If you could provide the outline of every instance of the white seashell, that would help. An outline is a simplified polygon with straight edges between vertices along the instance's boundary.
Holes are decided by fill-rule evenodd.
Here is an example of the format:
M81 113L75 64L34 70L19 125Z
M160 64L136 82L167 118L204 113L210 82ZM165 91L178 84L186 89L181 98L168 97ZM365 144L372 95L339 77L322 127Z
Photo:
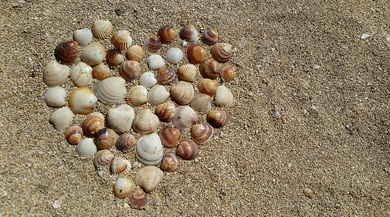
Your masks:
M69 76L70 72L70 68L66 65L59 64L56 60L52 60L54 61L51 61L47 64L43 73L43 81L48 87L58 86L62 84L66 81Z
M74 89L71 93L69 97L69 106L71 110L72 110L74 114L88 114L93 108L97 101L97 98L91 90L86 87L81 87Z
M76 152L81 156L88 156L93 155L97 152L97 148L92 138L84 138L84 139L80 141L80 142L76 147Z
M117 103L123 101L127 91L126 88L126 82L123 78L119 77L109 77L99 82L96 87L96 93L99 98L109 103Z
M145 72L141 75L140 80L140 85L144 86L146 88L150 88L157 84L157 80L152 71L147 71L149 72Z
M135 184L133 180L128 178L118 178L113 187L113 192L116 197L122 199L131 195L135 190L136 185Z
M151 105L157 105L162 103L168 99L170 95L170 94L165 87L166 86L160 85L154 85L150 90L148 94L148 100Z
M87 28L82 28L84 29L79 29L74 31L73 38L80 46L85 46L89 44L92 41L93 37L92 32L91 30Z
M85 47L81 54L81 57L82 61L91 66L97 65L104 61L106 56L107 51L106 50L104 46L101 43L97 42L93 42Z
M125 97L125 100L129 105L134 106L139 106L147 102L147 98L148 92L146 88L143 86L137 85L130 88Z
M143 109L135 118L133 124L133 129L137 132L142 134L146 134L151 133L156 131L160 122L159 121L158 117L149 109Z
M143 188L145 191L146 192L150 192L154 189L155 189L158 184L159 184L163 177L163 171L157 167L155 166L146 166L142 168L141 168L138 173L136 177L136 184Z
M61 107L65 105L66 103L66 92L64 88L58 86L50 88L46 93L45 92L44 99L45 103L49 106L54 107Z
M93 23L92 28L92 32L94 36L98 39L105 39L109 37L112 33L114 28L111 22L106 20L95 20Z
M195 111L203 113L206 113L211 110L211 103L212 99L209 95L205 94L197 94L190 103L190 105Z
M97 152L96 152L94 160L94 164L96 168L103 168L109 166L111 162L114 157L114 155L110 150L104 149Z
M159 55L157 54L154 54L150 55L147 59L147 61L149 69L154 70L156 70L160 68L165 65L164 59Z
M84 87L89 85L92 81L92 67L83 62L80 62L75 65L75 66L71 68L70 72L70 76L73 83L78 87Z
M74 114L73 113L69 108L70 107L63 107L58 109L52 113L49 119L49 121L54 127L56 129L60 131L62 131L66 129L71 123L73 119Z
M183 58L183 53L181 49L177 48L170 48L166 53L166 58L168 62L172 64L176 64L180 62Z
M232 93L228 88L223 85L222 85L217 88L214 100L216 105L221 106L231 106L233 103L233 95Z
M107 115L107 119L108 123L113 130L119 133L122 133L131 129L133 121L135 116L134 109L130 106L126 104L125 104L118 106L119 107L109 109Z
M163 146L161 142L161 140L157 133L151 133L153 134L146 135L142 137L137 141L136 146L136 155L139 161L144 164L147 165L155 165L159 164L162 159L164 153Z

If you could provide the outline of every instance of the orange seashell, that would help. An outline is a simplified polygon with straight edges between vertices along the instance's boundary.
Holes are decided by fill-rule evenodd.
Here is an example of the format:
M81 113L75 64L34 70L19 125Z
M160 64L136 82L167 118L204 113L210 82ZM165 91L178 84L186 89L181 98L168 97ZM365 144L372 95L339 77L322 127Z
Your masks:
M198 144L204 144L208 142L212 137L214 131L212 126L208 123L203 123L199 124L196 124L191 127L191 137L194 142Z
M191 83L184 81L179 81L179 82L172 86L171 89L171 95L175 100L178 104L182 105L189 104L193 98L194 96L194 89Z
M170 148L174 147L178 144L180 137L180 130L176 128L166 126L160 130L158 134L160 137L162 144L166 147Z
M162 44L159 37L155 35L153 36L151 36L145 40L144 45L147 49L149 52L154 53L158 51L162 46Z
M110 68L104 63L101 63L93 67L92 72L93 79L94 78L100 80L102 80L109 77L111 74Z
M122 50L124 50L130 47L132 42L132 39L130 35L130 32L126 30L121 30L114 33L111 38L111 42L114 46L116 48Z
M144 109L136 116L133 122L133 129L137 132L143 134L148 134L156 131L160 122L159 121L158 117L154 114L152 113L150 109Z
M95 136L98 131L104 128L104 116L99 112L94 112L89 114L85 117L85 118L83 122L83 131L86 136Z
M168 122L172 120L175 114L175 105L174 103L170 101L167 101L163 103L156 106L155 111L155 113L162 122Z
M217 61L212 58L208 58L208 59L199 65L199 71L202 76L202 77L206 78L215 79L219 76L221 70L221 66L220 65Z
M136 145L137 140L132 134L128 133L123 133L125 134L120 135L115 145L118 150L124 152L126 152L131 149Z
M228 66L224 66L220 72L220 75L223 80L223 81L228 82L229 82L235 79L236 75L236 70L232 66L226 65Z
M203 33L201 38L202 42L210 46L216 44L218 40L218 32L215 30L210 28L208 29L204 32Z
M196 43L195 44L191 44L187 49L187 57L190 63L194 64L198 64L202 62L206 59L206 51L200 44Z
M212 56L212 58L219 62L220 63L224 63L228 61L232 55L232 47L230 44L224 43L219 43L215 44L211 47L210 52Z
M106 58L106 62L108 66L113 67L120 65L121 63L125 61L125 57L121 54L123 53L118 49L111 49L107 51Z
M73 145L77 145L82 139L84 135L83 132L82 128L80 126L74 125L75 126L71 126L67 127L67 128L64 133L66 139L69 144Z
M141 46L137 45L136 45L129 47L126 51L126 57L130 60L136 61L140 61L144 56L144 52Z
M68 65L71 64L75 63L78 58L79 58L81 53L77 42L75 41L66 41L68 42L63 42L59 43L55 49L54 54L55 58L59 63Z
M177 36L177 32L173 27L169 26L165 26L161 28L160 28L157 34L160 38L161 43L164 44L170 44L175 40Z
M218 87L218 82L214 80L206 78L199 81L198 86L199 92L205 94L209 95L210 96L214 96Z
M180 142L176 151L176 154L180 157L185 160L191 160L195 159L198 155L199 154L199 150L197 144L191 139L185 139Z
M106 167L110 165L113 158L114 158L114 154L110 151L106 149L102 150L101 150L95 153L94 164L96 168L102 168Z
M142 72L142 70L139 62L135 61L127 60L128 61L124 61L120 66L120 67L119 71L121 76L127 81L131 81L137 79L141 76Z

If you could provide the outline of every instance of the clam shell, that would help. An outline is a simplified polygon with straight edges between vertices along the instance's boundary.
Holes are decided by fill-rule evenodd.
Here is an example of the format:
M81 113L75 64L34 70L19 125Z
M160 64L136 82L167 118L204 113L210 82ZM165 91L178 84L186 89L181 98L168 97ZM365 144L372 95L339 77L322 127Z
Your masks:
M168 85L172 83L176 80L177 76L176 71L169 67L162 66L164 67L159 68L157 75L157 79L159 84L166 85Z
M181 49L177 48L170 48L166 53L166 58L168 62L172 64L176 64L180 62L183 58L183 53Z
M144 45L149 52L154 53L158 51L162 46L162 44L159 37L156 35L152 36L151 36L144 41Z
M198 145L191 139L183 139L179 144L176 151L176 154L180 157L185 160L192 160L196 158L198 156L199 152Z
M97 79L98 80L102 80L107 78L110 77L111 73L110 68L104 63L100 63L92 68L92 74L93 78Z
M142 168L141 168L138 173L136 177L136 183L146 191L144 192L150 192L154 189L155 189L158 184L159 184L163 177L163 171L157 167L155 166L146 166Z
M114 46L116 48L121 50L125 50L130 47L132 43L132 39L130 35L130 32L126 30L121 30L114 33L111 38L111 42Z
M72 123L74 114L73 113L69 108L70 107L63 107L58 109L52 113L49 119L49 121L54 127L56 129L60 131L62 131L64 130Z
M209 28L205 31L204 31L201 37L202 42L210 46L216 44L218 42L218 38L219 36L217 31L211 28Z
M82 28L84 29L79 29L74 31L73 36L73 40L77 42L80 46L85 46L89 44L92 40L93 39L93 35L91 30L87 28Z
M84 134L87 136L95 136L98 131L104 128L104 116L99 112L94 112L89 114L85 117L85 118L83 122L83 126L82 126Z
M113 130L109 128L103 128L96 133L95 138L95 143L98 149L100 150L105 149L109 149L114 146L118 139L119 135Z
M236 71L234 67L228 65L226 66L225 66L221 69L220 74L220 75L223 81L228 82L229 82L234 80L236 76Z
M140 85L144 86L146 88L150 88L157 84L157 79L155 77L153 72L151 71L147 71L149 72L145 72L141 75L140 80Z
M123 101L125 96L127 92L126 87L126 82L123 78L119 77L110 77L100 81L99 82L96 87L96 93L98 97L106 102L111 103L117 103Z
M65 105L66 103L66 92L64 88L58 86L48 89L44 96L44 100L47 105L53 107L61 107Z
M68 143L72 145L76 145L82 140L83 136L84 136L83 131L81 127L76 125L71 126L67 127L64 133L66 139Z
M214 80L206 78L199 81L198 86L199 92L205 94L209 95L210 96L214 96L218 87L218 82Z
M194 64L198 64L202 62L206 59L206 50L198 43L194 43L196 44L191 44L187 49L187 58L190 63Z
M97 101L96 97L92 91L86 87L81 87L74 89L71 93L69 97L69 101L68 101L70 109L72 110L74 114L87 114L92 110L94 106Z
M107 51L106 56L106 62L108 66L113 67L117 66L124 62L125 60L124 54L123 56L122 53L119 49L111 49Z
M216 43L211 47L210 52L212 56L212 58L219 62L220 63L224 63L228 61L232 55L232 47L230 44L224 43Z
M84 87L89 85L92 81L92 67L83 62L78 62L76 65L71 68L70 72L70 76L73 83L78 87Z
M76 147L75 151L81 156L88 156L93 155L97 152L97 148L95 144L94 143L92 138L84 138L84 139L80 141Z
M158 117L161 120L159 121L167 122L171 121L174 117L176 108L174 103L170 101L167 101L163 103L156 106L155 109L155 113Z
M156 133L152 133L152 134L142 136L137 142L136 147L136 156L138 160L142 163L146 165L156 165L160 163L163 156L164 151L160 138Z
M228 111L222 110L211 110L213 111L208 112L207 117L207 122L211 125L216 128L220 128L226 126L229 121L230 116L229 115Z
M105 58L107 53L105 48L101 43L97 42L93 42L85 47L81 54L81 57L82 61L91 66L97 65L101 63Z
M170 94L165 87L166 86L160 85L154 85L150 90L148 94L148 101L152 106L157 105L162 103L168 99L170 95Z
M190 127L195 123L198 121L198 116L197 114L191 107L187 106L180 106L176 108L175 115L173 119L173 122L176 128L180 129L178 130L183 130Z
M147 59L148 66L150 70L156 70L164 66L165 64L164 60L160 55L156 54L151 54L153 55L150 55Z
M200 123L202 124L198 124L192 125L191 130L191 137L194 142L198 144L204 144L208 142L212 137L214 131L212 126L208 123Z
M110 165L110 173L116 175L124 175L129 173L131 169L131 164L129 160L124 159L121 157L114 157Z
M160 130L158 134L161 140L161 142L165 147L169 148L176 147L179 141L180 137L180 130L176 128L167 126Z
M107 121L110 127L115 131L119 133L122 133L131 129L133 121L135 117L134 109L131 106L124 104L121 105L115 108L110 108L107 113Z
M132 134L128 133L122 133L124 134L120 135L115 145L118 150L124 152L126 152L135 146L137 142L137 140Z
M51 61L47 64L43 73L43 81L46 85L50 87L62 85L68 78L70 74L70 69L67 65L63 65L54 60L52 61Z
M163 171L172 172L176 171L179 167L180 165L180 163L179 159L175 153L166 153L163 158L161 162L160 167Z
M198 70L196 66L192 64L183 64L185 65L181 65L178 69L178 76L180 80L182 80L186 81L191 82L195 81Z
M173 27L169 26L165 26L161 28L160 28L157 34L160 38L161 43L164 44L170 44L175 40L177 36L177 32Z
M66 41L68 42L63 42L59 43L55 49L54 54L55 57L57 61L61 64L72 64L76 62L76 61L80 56L80 50L77 42L75 41Z
M144 208L144 206L146 206L148 199L147 195L142 188L138 186L136 190L135 191L134 195L131 196L129 200L131 207L139 209Z
M142 70L139 62L135 61L127 60L128 61L124 61L120 66L120 67L119 71L121 76L127 81L131 81L137 79L141 76Z
M103 168L108 167L111 163L112 159L114 158L114 154L109 150L105 149L98 151L95 153L94 164L96 168Z
M221 69L221 67L219 63L215 60L211 58L208 58L206 61L199 65L199 71L203 78L215 79L219 76Z
M114 185L113 186L113 192L115 196L116 197L122 199L129 196L133 193L134 193L136 185L135 184L133 180L128 178L118 178Z
M198 32L193 25L185 25L180 31L179 36L180 34L180 38L186 41L191 42L197 41L199 39Z
M126 57L130 60L136 61L140 61L144 56L144 52L141 46L137 45L136 45L129 47L126 51Z
M171 89L171 95L178 104L183 105L190 103L194 96L194 89L191 83L184 81L179 81L179 82L172 86Z
M217 88L216 93L214 99L216 105L221 106L231 106L233 103L233 95L231 91L226 87L223 85L222 85Z
M109 38L113 31L113 26L111 22L110 21L102 20L97 20L95 21L94 21L91 29L94 36L95 37L98 39L104 39Z
M130 88L125 97L126 102L130 105L133 106L139 106L147 102L148 98L148 93L147 89L143 86L138 85Z
M133 124L133 129L137 132L143 134L148 134L156 131L159 124L159 120L157 116L155 114L154 115L150 109L143 109L135 118Z
M197 94L190 103L190 105L195 111L203 113L206 113L211 110L211 103L212 99L209 95L205 94Z

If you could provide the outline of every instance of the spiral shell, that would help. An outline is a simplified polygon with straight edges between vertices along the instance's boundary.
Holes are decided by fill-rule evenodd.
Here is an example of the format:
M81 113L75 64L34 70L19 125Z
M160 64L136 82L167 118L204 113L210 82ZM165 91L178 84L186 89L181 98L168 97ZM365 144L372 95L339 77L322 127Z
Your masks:
M111 38L111 42L114 46L116 48L120 50L124 50L130 47L132 43L132 39L130 35L130 32L126 30L121 30L114 33Z
M80 141L81 142L77 144L75 151L81 156L88 156L93 155L97 152L97 148L95 144L94 143L92 138L84 138L84 139Z
M185 25L180 31L179 36L180 34L180 38L184 40L189 42L193 42L199 39L198 32L193 25Z
M158 51L162 46L162 44L159 37L155 35L151 36L145 40L144 45L147 49L149 52L154 53Z
M120 66L120 67L119 71L121 76L127 81L131 81L137 79L141 76L142 70L139 62L135 61L127 60L128 61L124 61Z
M177 36L177 32L173 27L169 26L165 26L160 28L157 34L160 38L161 43L164 44L170 44L175 40Z
M114 146L118 139L119 135L113 130L109 128L103 128L96 133L95 139L95 143L97 147L99 150L104 149L109 149Z
M164 85L168 85L172 83L176 80L177 76L176 72L172 68L163 66L164 67L159 68L157 75L157 80L159 84Z
M127 92L126 87L126 82L123 78L119 77L110 77L100 81L99 82L96 86L96 93L99 98L109 103L117 103L123 101L125 96Z
M180 80L191 82L195 81L198 70L196 66L192 64L183 64L185 65L181 65L178 69L178 76Z
M131 134L129 133L122 133L124 134L120 135L115 145L118 150L124 152L126 152L135 146L137 142L136 138Z
M155 165L159 164L163 156L164 151L160 138L156 133L154 133L147 135L143 136L137 141L136 146L136 156L138 160L142 163L146 165Z
M57 61L61 64L72 64L76 62L76 61L80 56L80 50L76 41L66 41L68 42L63 42L59 43L55 49L54 54L55 57Z
M110 21L102 20L97 20L95 21L94 21L91 29L94 36L95 37L98 39L104 39L109 38L113 31L113 26L111 22Z
M137 45L136 45L129 47L126 51L126 57L130 60L136 61L140 61L144 56L144 52L141 46Z
M218 41L218 32L215 30L211 28L210 28L203 32L203 33L201 37L202 42L210 46L216 44Z
M194 96L194 89L191 83L184 81L179 81L179 82L171 87L171 95L175 100L178 104L183 105L190 103Z
M50 87L62 85L68 78L70 74L70 69L68 66L60 64L56 60L52 60L54 61L51 61L47 64L43 73L43 81L46 85Z
M204 144L208 142L212 137L214 131L212 126L208 123L200 123L202 124L198 124L192 125L191 130L191 137L194 142L198 144Z
M163 157L163 158L161 162L160 167L163 171L172 172L176 171L179 167L180 166L180 162L179 159L175 153L166 153Z
M183 51L181 49L177 48L170 48L166 53L166 58L168 62L172 64L176 64L180 62L182 60L183 56Z
M119 133L122 133L131 129L133 120L134 120L135 116L134 110L131 106L124 104L121 105L115 108L110 108L107 113L107 121L111 128L115 131Z
M131 195L135 190L136 185L135 184L133 180L128 178L118 178L114 185L113 186L113 192L116 198L122 199Z
M54 127L56 129L60 131L62 131L66 129L71 123L73 120L74 113L67 107L63 107L58 109L52 113L49 119L49 121Z
M83 131L81 127L76 125L71 126L67 127L64 133L65 137L67 142L72 145L76 145L82 140L83 136L84 136Z
M114 67L119 65L125 61L125 57L123 56L121 51L118 49L111 49L107 51L106 56L106 62L110 67Z
M92 68L92 74L93 78L97 79L98 80L103 80L109 77L110 77L111 73L110 69L106 64L102 62L103 63L101 63L97 65Z
M176 154L180 157L185 160L192 160L196 158L198 156L199 152L198 146L193 140L189 139L183 139L179 144L176 151Z
M138 186L136 190L135 191L134 195L131 196L129 200L131 207L139 209L145 208L143 207L147 205L148 198L147 195L142 188Z
M211 103L212 99L209 95L205 94L197 94L190 103L190 105L195 111L203 113L206 113L211 110Z
M66 99L65 101L66 96L66 92L64 88L58 86L48 89L44 96L44 100L47 105L53 107L61 107L65 105L66 103Z
M199 69L200 73L204 79L205 78L214 79L218 77L220 73L221 69L221 67L219 63L215 60L211 58L208 58L206 61L199 65Z
M231 91L226 87L223 85L222 85L218 87L214 98L215 104L219 106L231 106L233 103L233 95Z
M84 87L89 85L92 81L92 67L83 62L78 62L76 65L71 68L70 72L70 76L73 83L78 87Z
M165 64L164 60L160 55L156 54L154 54L150 55L147 59L147 63L150 70L156 70L164 66Z
M110 172L111 174L120 175L124 175L129 173L131 169L131 165L130 161L125 159L121 157L114 157L110 165Z
M211 47L210 52L212 56L212 58L219 62L220 63L224 63L228 61L232 55L232 47L230 44L224 43L217 43Z
M86 136L95 136L98 131L104 128L104 116L99 112L94 112L89 114L85 117L85 118L83 122L83 131Z
M207 118L207 122L211 125L216 128L219 128L223 127L228 124L230 116L229 115L228 111L222 110L213 110L209 112L208 111Z
M167 122L171 121L174 117L176 108L174 103L170 101L167 101L163 103L156 106L155 109L155 113L162 122Z
M176 128L167 126L160 130L158 134L161 140L162 144L166 147L170 148L174 147L178 144L180 137L180 130Z
M157 79L155 77L153 72L151 71L147 71L149 72L145 72L141 75L140 80L140 85L144 86L146 88L150 88L157 84Z
M85 47L81 54L81 57L82 61L91 66L94 66L100 64L105 58L107 53L105 48L101 43L97 42L93 42Z
M114 158L114 154L109 150L105 149L98 151L95 153L94 164L96 168L103 168L108 167L111 163L112 159Z
M148 94L148 101L152 106L157 105L162 103L168 99L170 95L170 93L166 90L165 86L161 85L154 85L150 90Z
M206 78L207 79L202 79L198 84L198 88L200 93L206 94L210 96L214 96L218 87L218 83L217 81Z
M137 85L130 88L125 97L126 102L130 105L133 106L139 106L147 102L148 98L148 92L146 88L143 86Z
M92 91L86 87L81 87L74 89L70 94L68 103L70 108L74 114L88 114L93 108L97 101L97 99L93 92L94 91Z
M137 132L143 134L148 134L156 131L159 124L159 120L157 116L155 114L154 115L150 109L143 109L135 118L133 124L133 129Z
M198 43L194 43L196 44L191 44L187 49L187 59L188 59L190 63L194 64L198 64L202 62L206 59L206 50Z
M221 70L220 73L221 79L222 77L223 81L228 82L233 81L235 79L236 75L236 71L234 67L227 65L228 66L224 66Z
M163 171L157 167L155 166L146 166L142 168L141 168L138 173L136 177L136 183L146 191L144 192L150 192L154 189L155 189L158 184L159 184L163 177Z
M198 121L198 116L197 114L191 107L187 106L180 106L176 108L175 115L173 119L173 122L176 128L180 129L178 130L183 130L190 127L195 123Z
M74 31L73 36L73 40L77 42L80 46L85 46L89 44L92 40L93 39L93 35L90 29L86 28L82 28L84 29L79 29Z

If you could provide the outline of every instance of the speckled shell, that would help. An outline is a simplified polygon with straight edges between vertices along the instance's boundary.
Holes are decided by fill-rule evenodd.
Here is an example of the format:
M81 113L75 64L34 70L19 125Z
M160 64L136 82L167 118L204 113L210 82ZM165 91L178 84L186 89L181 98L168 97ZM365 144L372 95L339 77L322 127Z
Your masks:
M193 25L186 25L181 29L179 34L181 39L182 39L189 42L193 42L199 39L198 32Z
M195 123L198 121L198 116L197 114L191 107L187 106L180 106L176 108L175 115L173 119L173 122L176 128L180 129L178 130L183 130L190 127Z
M114 154L109 150L105 149L103 150L97 151L95 154L94 160L94 164L96 168L103 168L108 167L111 163L111 162L114 157Z
M75 41L66 41L68 42L63 42L59 43L55 49L54 54L55 57L57 61L61 64L71 64L75 63L80 56L80 50L77 42Z
M103 80L109 77L110 77L111 73L110 68L104 63L100 63L92 68L92 74L93 78L97 79L98 80Z
M70 108L74 114L88 114L93 108L97 101L97 99L93 92L94 91L92 91L86 87L81 87L74 89L70 94L68 103Z
M64 130L72 123L74 114L73 113L68 107L63 107L58 109L52 113L49 119L49 121L54 127L56 129L60 131L62 131Z
M212 126L208 123L200 123L202 124L198 124L192 125L191 130L191 137L194 142L198 144L204 144L208 142L212 137L214 130Z
M160 130L158 134L160 138L163 145L168 148L176 147L179 141L180 137L180 130L176 128L167 126Z
M211 47L210 52L212 56L212 58L219 62L220 63L224 63L228 61L232 55L232 47L230 44L224 43L217 43Z
M136 144L136 156L138 160L142 163L146 165L155 165L159 164L163 156L164 151L160 138L156 133L152 133L152 134L145 135L140 138L139 139Z
M137 79L141 76L142 72L142 70L139 62L135 61L127 60L128 61L124 61L120 66L120 67L119 71L121 76L127 81L131 81Z
M95 136L98 131L104 128L104 116L99 112L94 112L89 114L85 117L85 118L83 122L83 126L82 126L84 134L87 136Z
M167 101L163 103L156 106L155 109L155 113L162 122L167 122L171 121L174 117L175 113L175 105L174 103L170 101Z
M172 64L176 64L180 62L183 58L183 51L179 48L170 48L166 53L166 59L168 62Z
M137 132L143 134L148 134L156 131L159 124L159 120L157 116L155 114L154 115L150 109L145 109L138 113L134 120L133 125L133 129Z
M84 29L79 29L74 31L73 36L73 40L78 42L77 43L81 46L85 46L89 44L92 40L93 39L93 35L90 29L86 28L82 28Z
M177 36L177 32L173 27L169 26L165 26L160 28L157 34L160 38L161 43L164 44L170 44L175 40Z
M109 149L114 146L119 136L115 131L109 128L103 128L97 132L95 136L95 140L94 140L96 145L99 150L104 149Z
M166 153L163 158L161 162L160 167L163 171L172 172L176 171L179 167L180 165L180 163L179 159L175 153Z
M127 92L126 87L126 82L123 78L119 77L110 77L100 81L99 82L96 86L96 93L98 97L106 102L111 103L117 103L123 101L125 96Z
M150 88L157 84L157 80L152 71L147 71L149 72L145 72L141 75L140 80L140 85L144 86L146 88Z
M162 44L159 37L155 35L153 36L151 36L145 40L144 45L147 50L152 53L154 53L158 51L162 46Z
M66 92L64 88L57 86L56 86L47 90L47 91L44 96L44 100L47 105L53 107L61 107L65 105L66 103Z
M192 64L183 64L185 65L181 65L178 69L178 76L180 80L191 82L195 81L197 74L198 74L198 70L196 66Z
M146 191L144 192L150 192L154 189L155 189L158 184L159 184L163 177L163 171L157 167L155 166L146 166L142 168L141 168L138 173L136 177L136 183Z
M107 113L107 121L111 128L115 131L119 133L122 133L131 129L134 118L135 118L135 114L134 110L131 106L124 104L121 105L115 108L110 108Z
M80 141L76 147L75 151L81 156L88 156L93 155L97 152L97 148L95 144L94 143L92 138L84 138L84 139Z
M233 81L236 77L236 71L234 67L228 65L226 66L225 66L221 69L220 74L221 77L223 81L228 82Z
M190 106L196 111L202 113L206 113L211 110L211 103L212 99L209 95L205 94L197 94L190 103Z
M80 87L84 87L89 85L92 81L92 67L83 62L78 62L77 64L72 67L70 71L70 75L71 79L75 86Z
M55 60L54 60L52 61L51 61L47 64L43 73L43 81L46 85L50 87L62 85L68 78L70 74L70 69L67 65L63 65L59 63Z
M137 140L132 134L128 133L122 133L124 134L120 135L115 145L118 150L124 152L126 152L132 149L136 145L137 141Z
M171 95L178 104L183 105L190 103L194 96L194 89L191 83L184 81L180 81L174 85L172 85L171 90Z
M202 42L205 43L205 44L210 46L216 44L218 41L218 32L215 30L210 28L203 32L203 33L201 37Z
M67 142L72 145L77 145L82 139L84 135L83 131L81 127L77 125L75 125L67 127L64 133L64 135L66 139Z
M157 105L162 103L168 99L170 95L170 94L165 87L166 86L160 85L156 85L152 87L148 93L148 101L152 106Z
M145 207L147 204L148 199L147 192L146 194L142 188L138 186L136 190L135 191L134 195L133 195L129 198L129 202L131 206L132 207L137 209L141 209Z
M150 55L147 59L148 66L150 70L156 70L164 66L165 64L164 60L160 55L156 54L151 54L153 55Z
M141 46L137 45L136 45L129 47L126 51L126 57L130 60L136 61L140 61L144 56L144 52Z
M228 112L229 111L221 110L213 110L207 113L207 122L211 125L216 128L220 128L223 127L228 124L230 116Z
M114 48L107 51L106 56L106 64L111 67L114 67L119 65L125 61L125 58L123 54L122 56L122 52L118 49Z
M95 21L94 21L91 29L94 36L95 37L98 39L105 39L110 37L113 31L113 26L111 22L110 21L102 20L97 20Z
M183 139L179 144L176 151L176 154L180 157L185 160L192 160L196 158L198 156L199 152L198 145L191 139Z
M128 178L118 178L114 185L113 186L113 192L116 198L122 199L129 196L133 193L134 193L136 185L135 184L133 180Z
M92 42L91 44L87 45L84 49L81 54L81 57L82 61L91 66L94 66L100 64L105 58L107 53L105 48L101 43L97 42Z
M125 50L130 47L132 43L132 39L130 35L130 32L126 30L121 30L114 33L111 38L111 42L114 46L116 48L121 50Z
M110 173L116 175L123 175L128 174L131 170L131 165L130 161L121 157L114 157L110 165Z
M198 43L194 43L196 44L191 44L187 49L187 58L190 63L194 64L198 64L202 62L206 59L206 50Z
M206 94L210 96L214 96L218 87L218 82L214 80L206 78L207 79L202 79L198 84L198 88L200 93Z
M233 95L232 93L226 86L222 85L218 87L214 98L215 104L219 106L231 106L233 103Z
M221 68L220 64L215 60L211 58L208 58L206 61L199 65L199 71L203 78L215 79L219 76Z
M168 67L162 66L164 67L159 68L157 75L157 80L159 84L164 85L169 85L174 82L177 78L177 76L176 71L171 68L172 67Z
M139 106L147 102L148 100L148 92L146 88L144 86L136 85L137 86L132 86L129 90L126 95L125 100L129 105L134 106Z

